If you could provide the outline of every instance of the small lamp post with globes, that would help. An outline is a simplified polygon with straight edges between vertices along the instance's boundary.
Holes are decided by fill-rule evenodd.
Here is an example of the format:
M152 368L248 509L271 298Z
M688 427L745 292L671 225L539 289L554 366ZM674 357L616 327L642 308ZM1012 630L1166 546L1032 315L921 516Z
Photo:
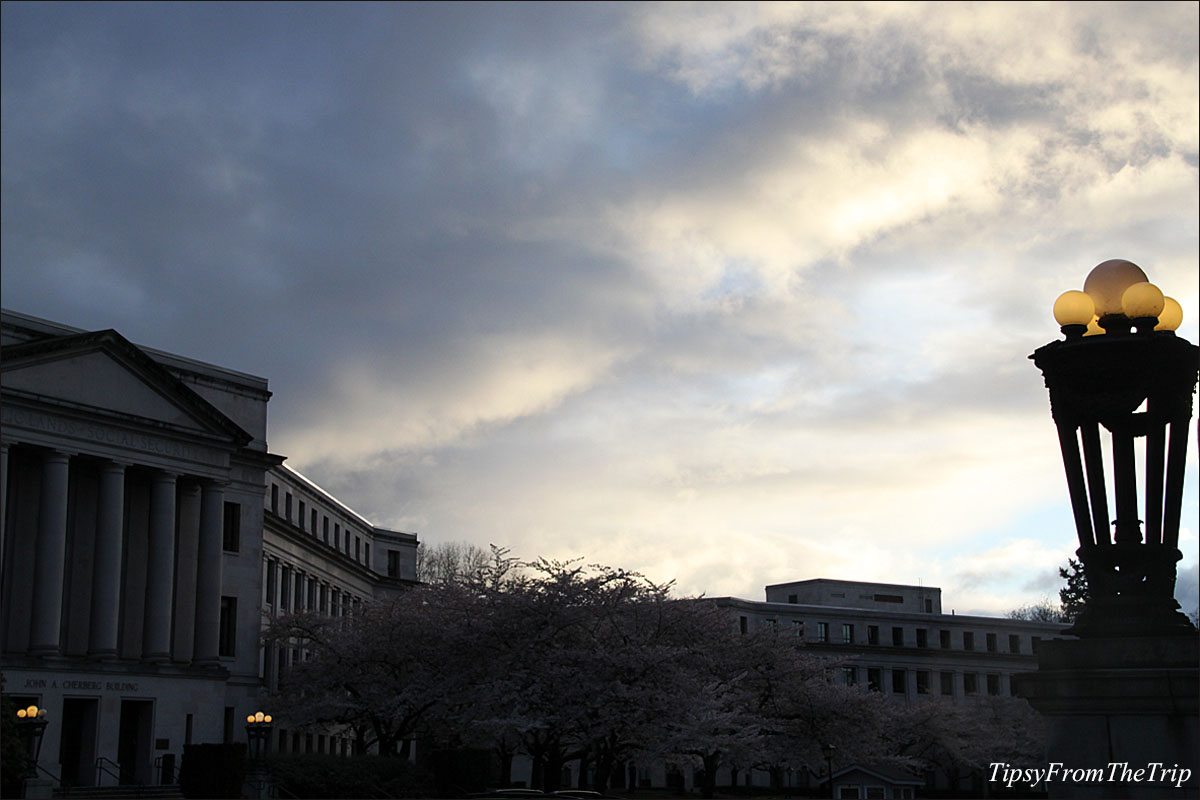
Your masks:
M1094 267L1081 290L1064 292L1053 307L1064 338L1040 347L1030 357L1044 375L1063 460L1088 593L1085 607L1065 633L1079 638L1041 641L1037 671L1013 676L1015 690L1044 717L1048 761L1076 769L1096 769L1109 776L1099 785L1046 781L1049 797L1198 797L1200 738L1200 636L1174 600L1188 437L1198 373L1198 347L1174 334L1183 317L1179 304L1162 293L1133 262L1113 259ZM1122 764L1138 768L1159 764L1158 778L1111 770ZM1184 785L1163 783L1166 767Z
M25 748L27 756L26 771L26 778L36 779L37 775L37 768L43 736L48 723L46 716L46 709L33 705L17 710L17 732Z
M250 762L245 779L243 797L265 798L274 796L270 775L264 758L273 728L273 717L260 710L246 717L246 728Z

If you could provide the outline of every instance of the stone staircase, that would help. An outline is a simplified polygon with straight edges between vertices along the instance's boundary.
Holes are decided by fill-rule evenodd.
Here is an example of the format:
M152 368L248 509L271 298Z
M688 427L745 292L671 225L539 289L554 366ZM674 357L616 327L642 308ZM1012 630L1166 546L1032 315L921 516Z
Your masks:
M166 785L138 785L61 787L54 790L53 797L89 800L132 800L136 798L144 798L148 800L178 800L183 797L178 784Z

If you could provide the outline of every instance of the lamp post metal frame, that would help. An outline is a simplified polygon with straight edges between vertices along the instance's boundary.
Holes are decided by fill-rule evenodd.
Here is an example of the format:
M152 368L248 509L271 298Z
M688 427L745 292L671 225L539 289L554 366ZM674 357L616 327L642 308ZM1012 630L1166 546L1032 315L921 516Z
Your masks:
M31 718L20 718L16 723L18 735L25 746L27 757L25 778L36 778L41 747L48 722L44 715Z
M1178 547L1187 443L1198 375L1199 348L1169 331L1152 331L1146 321L1136 320L1123 325L1111 324L1104 335L1083 337L1078 326L1064 326L1065 341L1050 342L1029 356L1044 375L1064 462L1074 519L1080 543L1077 552L1088 580L1088 602L1068 633L1083 637L1194 635L1195 630L1174 599L1176 564L1183 557ZM1110 520L1102 438L1105 429L1111 437L1111 488L1114 497L1115 519ZM1139 498L1135 440L1145 438L1144 491Z

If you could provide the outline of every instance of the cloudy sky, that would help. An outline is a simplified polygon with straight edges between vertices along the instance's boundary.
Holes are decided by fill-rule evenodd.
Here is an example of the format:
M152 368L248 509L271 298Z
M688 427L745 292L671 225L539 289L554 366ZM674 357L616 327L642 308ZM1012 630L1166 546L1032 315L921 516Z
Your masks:
M377 524L418 532L427 542L499 543L522 557L583 558L677 581L681 592L761 598L764 584L825 576L942 586L947 609L998 612L1057 593L1057 569L1077 546L1042 376L1025 356L1059 334L1049 308L1103 259L1132 259L1185 308L1182 335L1198 340L1198 4L747 4L377 4L3 4L3 306L87 329L115 328L131 340L270 378L270 448ZM1180 586L1189 610L1197 601L1197 472L1191 446Z

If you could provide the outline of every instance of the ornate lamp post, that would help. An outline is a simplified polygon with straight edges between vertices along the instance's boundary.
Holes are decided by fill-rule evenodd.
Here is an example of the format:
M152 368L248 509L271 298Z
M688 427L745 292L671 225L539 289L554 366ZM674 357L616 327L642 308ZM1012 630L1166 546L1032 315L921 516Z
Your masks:
M1086 606L1069 632L1083 638L1194 635L1195 630L1174 600L1179 533L1188 432L1197 380L1198 348L1173 333L1183 319L1180 305L1148 282L1145 273L1131 261L1113 260L1097 265L1086 278L1083 292L1069 291L1059 297L1053 310L1066 338L1038 348L1030 357L1043 373L1058 434L1080 546L1077 552L1086 574L1089 594ZM1144 485L1138 489L1138 443L1144 454ZM1109 490L1114 498L1115 515L1109 516ZM1111 453L1111 471L1106 475L1105 452Z
M37 767L43 736L48 723L46 719L46 709L31 705L26 708L20 709L16 712L18 718L17 729L28 755L26 778L37 778Z
M834 787L832 782L833 766L833 759L836 749L832 743L823 745L822 752L825 757L827 764L827 775L829 786L829 794L830 798L834 798Z
M272 730L272 716L259 711L246 717L247 723L246 728L248 740L250 758L257 761L264 755L266 745Z

